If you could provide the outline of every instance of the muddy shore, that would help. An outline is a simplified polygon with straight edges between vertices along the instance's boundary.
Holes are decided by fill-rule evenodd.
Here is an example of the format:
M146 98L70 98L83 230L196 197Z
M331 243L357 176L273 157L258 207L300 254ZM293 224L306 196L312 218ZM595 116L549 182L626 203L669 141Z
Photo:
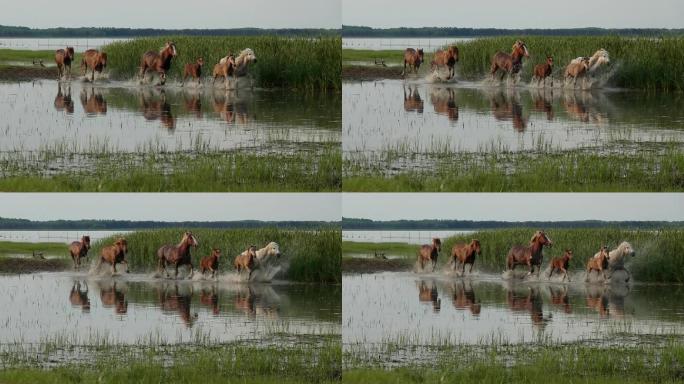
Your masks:
M63 259L40 259L26 258L0 257L0 274L21 274L43 272L47 272L62 271L68 269L70 264L69 260Z
M383 272L387 271L394 272L409 271L412 267L412 261L401 259L381 259L359 258L342 258L342 273L366 273Z
M0 66L0 80L21 81L29 81L35 79L56 79L57 76L55 68L38 67L28 66Z

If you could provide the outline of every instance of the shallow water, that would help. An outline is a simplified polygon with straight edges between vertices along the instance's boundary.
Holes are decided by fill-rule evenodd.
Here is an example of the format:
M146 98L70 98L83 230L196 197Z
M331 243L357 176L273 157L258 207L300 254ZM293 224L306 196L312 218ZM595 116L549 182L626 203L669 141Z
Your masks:
M0 306L3 310L0 314L0 345L17 341L23 343L68 340L72 344L89 344L105 341L120 344L132 344L147 342L172 344L190 342L225 342L266 338L276 332L295 335L306 334L339 333L342 307L339 286L328 286L293 284L278 282L271 284L245 284L205 281L180 281L153 279L147 276L134 274L103 278L68 272L10 276L0 276Z
M157 151L190 151L200 148L223 150L240 149L266 150L270 152L291 152L311 144L340 140L341 109L338 94L307 95L281 90L246 89L228 90L219 87L170 84L162 88L151 86L138 86L130 82L97 81L93 84L75 79L68 83L49 80L14 83L0 83L0 129L4 138L0 143L0 151L55 149L79 153L99 152L103 149L124 152L135 152L151 149Z
M342 49L349 49L374 50L402 50L409 47L416 48L422 48L426 52L432 52L449 44L463 43L467 41L474 40L474 38L462 37L421 38L408 38L404 37L398 38L362 38L346 37L342 39Z
M434 237L444 238L456 235L471 233L475 231L434 230L347 230L343 230L342 237L342 241L383 243L384 242L404 242L410 244L420 244L429 243Z
M649 94L638 92L611 90L577 91L560 89L536 89L524 87L486 87L480 84L461 82L450 84L433 84L421 79L407 81L391 80L368 82L345 82L343 88L343 149L345 154L395 151L399 154L426 154L438 152L546 151L567 150L582 148L601 151L648 151L647 142L661 143L665 141L684 142L684 98L678 94Z
M375 274L343 275L343 343L371 349L376 345L390 342L411 345L434 345L443 343L478 344L497 342L521 343L538 340L567 342L586 341L602 343L614 340L618 332L623 339L639 334L675 333L684 335L684 287L663 285L616 285L610 286L580 283L562 284L527 283L504 281L498 276L476 274L472 277L460 278L432 275L387 272Z

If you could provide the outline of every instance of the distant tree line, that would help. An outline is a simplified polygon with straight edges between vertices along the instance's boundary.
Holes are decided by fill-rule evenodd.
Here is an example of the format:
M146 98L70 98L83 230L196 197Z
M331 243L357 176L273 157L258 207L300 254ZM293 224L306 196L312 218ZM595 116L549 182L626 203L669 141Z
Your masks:
M481 28L435 27L428 27L410 28L406 27L390 28L375 28L363 26L342 26L342 37L404 37L408 38L415 37L487 37L518 35L565 36L591 36L610 35L633 36L680 36L684 34L684 29L669 29L651 28L647 29L631 28L614 29L592 28L548 29L515 29Z
M153 221L104 220L63 220L35 221L24 219L4 218L0 217L0 230L81 230L85 229L94 230L127 230L173 228L213 228L220 229L272 227L302 229L317 229L325 227L340 227L340 222L308 221L263 221L253 220L231 221L177 221L173 222Z
M605 221L595 220L573 221L483 221L461 220L406 220L378 221L356 218L342 218L342 229L347 230L468 230L493 229L520 227L530 227L543 229L554 228L594 228L610 226L618 226L622 228L647 229L672 228L684 228L684 222L646 221Z
M173 29L137 28L86 27L70 28L53 28L37 29L19 26L8 26L0 25L0 37L45 38L69 37L74 38L115 38L138 37L150 37L168 35L211 36L254 36L259 35L302 36L310 37L321 36L332 36L341 34L339 29L316 29L312 28L306 29L288 28L280 29L243 28L221 29Z

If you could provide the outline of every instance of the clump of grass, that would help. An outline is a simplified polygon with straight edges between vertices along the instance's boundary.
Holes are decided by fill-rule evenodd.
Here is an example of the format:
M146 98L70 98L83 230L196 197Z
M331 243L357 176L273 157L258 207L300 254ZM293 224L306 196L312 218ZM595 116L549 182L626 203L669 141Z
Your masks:
M194 265L198 266L200 258L209 255L212 247L221 249L223 254L220 264L220 271L231 271L234 258L252 244L262 247L271 241L277 242L283 255L282 263L289 265L285 273L285 278L295 281L326 283L341 283L341 231L331 227L313 231L272 228L219 230L215 229L191 229L200 244L198 248L191 250ZM127 258L132 271L151 271L157 268L157 251L162 245L179 243L185 229L161 229L157 230L135 232L124 235L128 242L129 253ZM113 243L118 236L112 236L93 243L92 255L99 255L102 247Z
M35 252L40 252L46 255L68 257L68 245L63 243L51 242L40 243L22 242L0 241L0 256L5 255L31 255Z
M341 37L290 38L271 36L237 37L210 37L169 36L165 37L143 38L120 42L114 42L103 47L108 54L108 67L114 77L123 78L131 78L138 75L142 55L149 50L158 51L165 41L172 40L176 43L178 55L173 61L168 76L181 77L184 63L194 62L198 57L203 57L205 63L205 73L210 73L213 66L230 51L236 54L246 48L252 48L255 52L258 61L251 70L259 86L264 87L284 87L311 90L341 89Z

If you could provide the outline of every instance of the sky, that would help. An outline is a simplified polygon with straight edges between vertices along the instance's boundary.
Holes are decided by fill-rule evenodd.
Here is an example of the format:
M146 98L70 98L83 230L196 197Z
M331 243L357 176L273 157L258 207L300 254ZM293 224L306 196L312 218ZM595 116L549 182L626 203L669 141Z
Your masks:
M248 27L271 28L340 28L341 18L341 0L247 0L243 1L227 0L192 0L188 1L174 0L127 0L105 1L79 0L32 0L28 1L0 0L0 25L26 26L34 28L96 26L142 28L233 28Z
M96 194L76 193L71 194L53 193L1 193L0 198L0 217L35 220L78 219L152 220L159 221L222 221L245 220L279 221L283 220L302 221L340 221L341 199L339 194L325 193L269 193L183 194L169 193L159 194L133 193L129 194L117 193L100 193Z
M344 25L359 25L383 28L392 27L417 27L428 26L432 27L503 28L567 28L590 27L619 28L684 28L684 1L680 0L571 0L567 1L545 0L490 0L484 1L460 0L342 0L343 11L342 20Z
M684 220L684 194L652 193L567 193L506 193L442 194L424 193L416 194L406 193L376 194L344 193L342 202L344 218L363 218L377 220L426 219L490 220L513 221L525 221L532 220L549 221L598 220L613 221L636 220L679 221Z

